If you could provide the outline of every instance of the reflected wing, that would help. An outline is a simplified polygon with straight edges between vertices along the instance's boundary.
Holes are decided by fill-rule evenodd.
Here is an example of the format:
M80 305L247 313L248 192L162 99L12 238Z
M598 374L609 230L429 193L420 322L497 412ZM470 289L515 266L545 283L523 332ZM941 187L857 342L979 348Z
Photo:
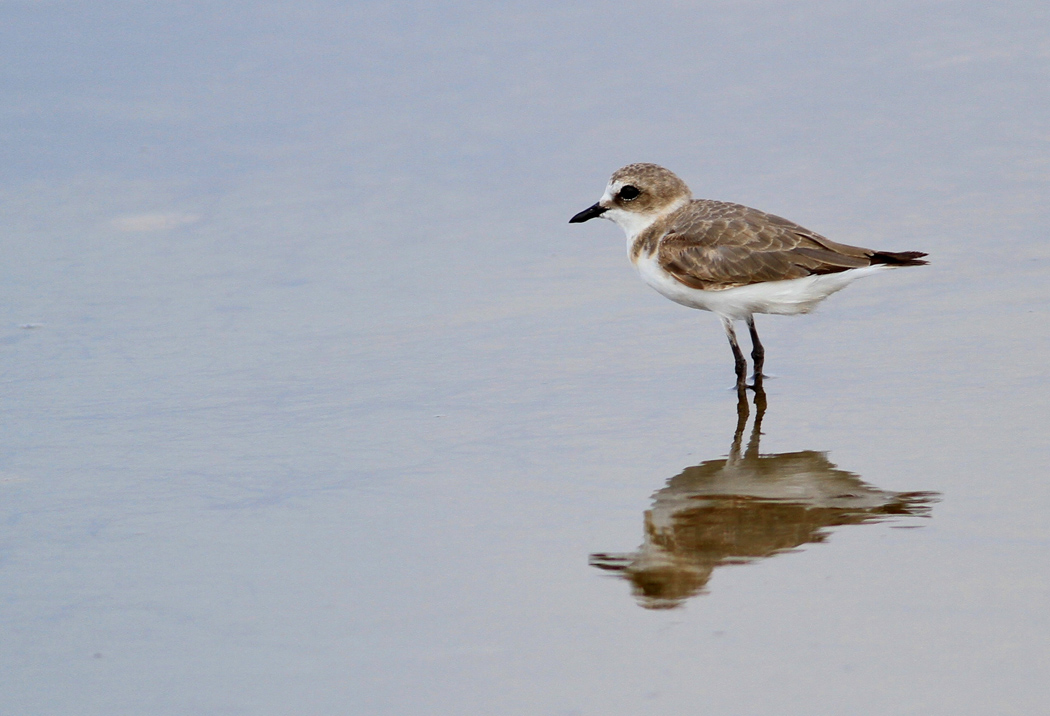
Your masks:
M673 223L660 243L658 259L661 266L683 284L699 289L716 290L760 282L798 278L810 275L831 273L870 265L875 251L835 243L788 220L740 205L721 202L701 201L694 204Z

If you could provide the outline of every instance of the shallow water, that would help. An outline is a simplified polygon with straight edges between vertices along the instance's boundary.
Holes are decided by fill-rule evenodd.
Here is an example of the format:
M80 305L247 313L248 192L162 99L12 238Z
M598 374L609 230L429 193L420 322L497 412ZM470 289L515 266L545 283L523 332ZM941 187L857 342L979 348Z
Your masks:
M1046 710L1050 633L1048 402L1050 179L1048 10L1035 4L900 3L882 6L752 3L653 7L285 4L226 6L42 2L4 4L0 184L4 253L0 459L0 684L10 713L713 714L1031 714ZM726 342L716 318L668 303L633 276L616 226L566 221L599 197L609 172L630 161L659 161L681 174L697 195L742 202L788 217L843 243L930 252L932 265L864 279L805 317L758 317L768 356L764 411L752 395L742 422Z

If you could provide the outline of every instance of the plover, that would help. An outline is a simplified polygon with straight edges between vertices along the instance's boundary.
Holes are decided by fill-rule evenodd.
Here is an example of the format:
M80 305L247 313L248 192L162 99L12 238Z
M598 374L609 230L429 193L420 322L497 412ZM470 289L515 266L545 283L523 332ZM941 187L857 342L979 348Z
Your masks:
M924 265L926 253L916 251L894 252L874 250L836 243L789 220L738 204L714 200L694 199L688 186L672 172L656 164L635 163L615 171L600 201L569 219L572 224L600 217L615 221L626 233L629 257L647 284L678 304L715 313L720 318L733 351L738 391L746 387L747 364L735 336L734 321L745 320L751 335L755 385L761 385L764 351L755 326L753 314L806 314L827 297L861 277L892 267Z

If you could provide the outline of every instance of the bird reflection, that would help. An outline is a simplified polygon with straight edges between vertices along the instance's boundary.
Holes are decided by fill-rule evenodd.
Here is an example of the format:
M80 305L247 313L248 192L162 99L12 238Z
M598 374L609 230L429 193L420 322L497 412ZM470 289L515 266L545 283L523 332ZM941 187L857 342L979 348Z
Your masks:
M683 470L654 495L652 508L644 514L644 542L635 553L590 555L590 565L613 572L630 581L639 605L654 610L678 607L688 598L703 592L716 566L741 564L782 553L812 542L825 541L830 527L883 521L898 516L927 516L938 495L932 492L885 492L863 482L857 475L836 467L823 452L809 450L776 454L759 454L761 427L766 407L766 397L759 381L755 388L755 417L747 446L740 451L750 412L745 390L738 390L737 423L729 455L724 459L709 460Z

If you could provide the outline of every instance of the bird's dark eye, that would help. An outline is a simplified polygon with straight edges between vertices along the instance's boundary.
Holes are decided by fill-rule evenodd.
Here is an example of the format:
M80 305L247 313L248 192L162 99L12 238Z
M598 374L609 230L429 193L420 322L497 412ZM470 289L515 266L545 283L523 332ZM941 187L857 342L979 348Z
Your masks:
M638 197L641 193L635 186L629 185L624 185L619 192L619 198L625 201L631 201Z

